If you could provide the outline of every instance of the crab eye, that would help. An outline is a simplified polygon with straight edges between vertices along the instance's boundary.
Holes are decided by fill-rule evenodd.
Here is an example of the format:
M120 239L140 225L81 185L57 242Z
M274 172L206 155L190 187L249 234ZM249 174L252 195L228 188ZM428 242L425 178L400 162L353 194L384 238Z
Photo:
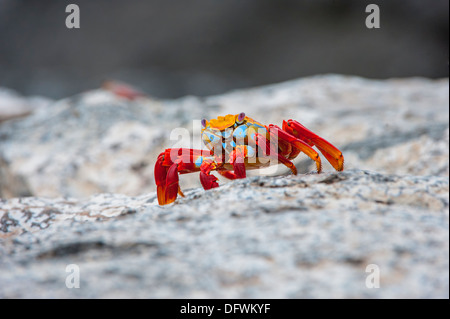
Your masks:
M205 128L206 128L206 119L202 119L201 122L202 127Z
M245 113L243 112L242 112L238 115L237 122L239 124L240 124L244 121L245 117Z

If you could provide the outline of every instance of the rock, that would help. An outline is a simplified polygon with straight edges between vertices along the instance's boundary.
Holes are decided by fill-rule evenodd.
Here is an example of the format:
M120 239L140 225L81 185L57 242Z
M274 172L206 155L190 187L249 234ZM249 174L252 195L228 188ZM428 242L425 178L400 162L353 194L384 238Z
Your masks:
M0 298L119 298L123 297L150 298L448 298L449 245L448 240L449 181L447 177L390 175L358 170L349 170L341 173L333 172L292 176L256 176L228 183L220 188L209 191L193 189L186 192L186 197L169 206L158 207L154 193L133 197L110 194L99 194L84 200L61 198L56 199L30 198L3 200L0 232L3 237L0 248ZM65 284L67 265L76 264L80 270L80 289L68 289ZM366 282L373 264L380 269L380 288L367 288Z
M220 115L244 112L249 116L263 123L281 124L283 119L296 119L334 144L344 152L347 168L376 170L383 173L449 176L449 110L448 79L432 80L415 78L379 81L339 75L326 75L307 78L251 89L234 91L226 94L204 98L190 97L174 100L158 100L143 97L132 100L125 99L103 90L94 90L39 108L29 116L0 124L0 156L8 165L9 174L23 179L32 195L55 197L61 196L82 197L104 192L121 193L133 196L154 191L153 168L158 154L166 148L178 145L189 147L193 145L201 146L198 130L194 132L193 120L199 121L203 118L214 118ZM314 169L311 160L301 154L295 162L300 172L308 172ZM182 176L181 183L183 188L200 187L197 174ZM181 145L177 140L177 134L171 135L176 128L188 130L191 139ZM0 195L4 197L22 196L20 193L12 194L0 189ZM264 174L278 175L288 171L281 166L278 171ZM332 170L331 166L324 160L324 170Z
M0 128L0 298L121 298L445 298L449 298L449 175L448 80L407 79L378 81L330 74L203 98L191 97L175 100L158 100L148 97L121 98L106 90L95 90L37 108L28 116L2 122ZM167 206L157 206L152 167L159 152L178 141L169 141L175 128L187 128L190 135L199 139L192 121L240 111L264 123L280 123L283 119L294 118L344 151L346 170L336 173L324 158L324 173L315 174L312 161L302 155L294 162L302 174L292 176L281 166L275 171L255 172L245 179L221 183L221 188L205 191L199 187L198 174L182 175L181 184L186 196ZM75 263L80 272L80 289L66 288L66 281ZM380 288L370 288L378 274Z
M0 128L2 123L2 122L25 117L40 108L46 108L52 101L43 97L34 97L26 98L21 96L12 90L6 89L0 87ZM0 146L0 198L8 198L26 196L32 195L31 191L27 183L27 177L17 174L11 167L11 162L2 156L2 149ZM13 134L13 132L8 130L0 132L0 141L7 139L8 134Z
M12 90L6 89L0 87L0 122L26 116L32 113L35 108L41 107L51 103L50 99L42 97L38 97L24 98L22 97Z
M15 176L9 168L9 164L3 159L0 156L0 197L6 198L19 197L31 196L32 195L26 183L24 178L21 176Z
M152 189L153 167L150 162L157 154L165 132L164 126L156 126L154 114L159 104L150 100L127 104L127 100L123 100L103 91L96 91L57 102L46 108L40 108L27 117L20 120L6 122L0 127L1 145L0 157L9 163L10 174L24 178L33 195L54 197L59 196L87 196L93 193L114 191L133 194Z

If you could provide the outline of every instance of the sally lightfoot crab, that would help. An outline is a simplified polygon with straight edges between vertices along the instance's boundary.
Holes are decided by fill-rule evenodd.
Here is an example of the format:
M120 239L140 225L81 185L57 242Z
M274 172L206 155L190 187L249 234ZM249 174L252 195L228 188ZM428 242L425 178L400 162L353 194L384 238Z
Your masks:
M315 146L338 172L344 169L344 159L342 153L335 147L327 141L309 130L297 121L291 119L283 122L282 128L272 124L266 126L248 117L243 113L235 115L220 116L216 119L202 120L202 139L208 150L180 148L170 148L161 153L156 161L154 173L157 187L158 204L163 205L171 203L177 198L177 194L184 196L179 186L179 174L200 172L200 181L205 190L218 187L217 178L210 172L215 171L229 179L246 178L246 170L257 169L280 163L286 165L295 176L298 172L291 160L295 158L302 152L315 161L318 174L322 168L321 160L316 150L311 147Z

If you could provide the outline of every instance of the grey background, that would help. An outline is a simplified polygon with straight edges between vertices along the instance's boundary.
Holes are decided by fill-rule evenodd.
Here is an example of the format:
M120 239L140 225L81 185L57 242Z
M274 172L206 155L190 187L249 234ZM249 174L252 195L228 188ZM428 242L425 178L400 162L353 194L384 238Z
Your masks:
M97 87L106 79L121 80L132 84L152 95L163 98L174 98L189 94L202 95L217 94L231 89L267 84L315 74L336 73L357 75L372 78L423 76L433 78L448 77L448 38L449 0L421 1L417 0L403 1L320 0L308 1L280 0L191 0L187 1L145 0L80 0L62 1L0 0L0 86L10 87L25 95L36 94L59 98ZM79 4L81 13L81 28L76 30L65 28L66 6L70 3ZM381 11L381 29L367 29L365 6L370 3L379 4Z

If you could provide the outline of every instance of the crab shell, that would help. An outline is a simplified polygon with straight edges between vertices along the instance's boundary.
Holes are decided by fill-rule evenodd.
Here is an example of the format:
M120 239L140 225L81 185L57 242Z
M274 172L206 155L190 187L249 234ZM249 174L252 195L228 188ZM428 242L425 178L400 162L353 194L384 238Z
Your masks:
M202 119L202 139L207 148L218 155L225 154L225 156L231 153L238 146L243 146L245 147L248 159L257 156L256 152L255 133L257 133L270 138L267 127L245 115L245 113L241 113L236 115L232 115L220 116L216 119L212 119L209 121Z

